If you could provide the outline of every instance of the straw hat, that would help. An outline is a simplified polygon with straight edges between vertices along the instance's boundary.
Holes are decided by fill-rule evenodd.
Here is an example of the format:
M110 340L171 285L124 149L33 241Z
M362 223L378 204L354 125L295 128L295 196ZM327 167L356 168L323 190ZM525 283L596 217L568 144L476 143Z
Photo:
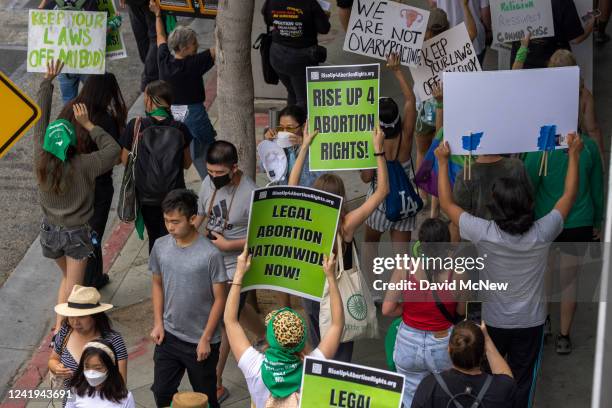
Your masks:
M179 392L174 394L171 406L173 408L208 408L208 398L205 394L196 392Z
M86 316L95 314L106 311L112 308L113 305L104 303L100 303L100 294L96 288L92 287L86 287L78 285L74 285L67 303L59 304L55 306L55 312L61 316L72 317Z

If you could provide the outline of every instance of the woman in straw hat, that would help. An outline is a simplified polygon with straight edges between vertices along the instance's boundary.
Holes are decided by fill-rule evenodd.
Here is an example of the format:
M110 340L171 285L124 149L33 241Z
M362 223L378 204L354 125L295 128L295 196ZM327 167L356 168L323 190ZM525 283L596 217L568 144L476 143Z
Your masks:
M128 391L123 378L118 368L118 361L112 343L102 339L97 339L85 345L78 367L69 384L73 394L65 408L135 408L135 402L132 393Z
M177 392L173 397L171 407L174 408L208 408L208 398L205 394L197 392L183 391L185 392Z
M297 407L302 375L302 365L305 355L322 359L328 359L333 357L339 345L344 326L343 306L335 277L336 263L333 254L330 258L324 257L323 266L330 291L332 324L315 350L309 351L306 346L307 328L303 318L295 311L287 307L271 312L266 318L266 335L267 345L264 353L260 353L252 347L237 318L240 293L243 278L250 266L250 259L246 247L238 259L237 267L228 297L225 311L224 320L231 349L246 380L250 395L255 408L274 407Z
M53 350L48 362L48 367L52 374L59 378L64 379L64 386L68 388L70 380L78 368L85 345L95 339L101 338L111 344L116 356L117 367L125 383L127 379L127 352L124 341L120 334L112 329L110 320L104 312L112 308L111 304L100 303L100 294L96 288L74 285L67 302L59 304L55 307L55 312L64 317L59 331L57 332Z

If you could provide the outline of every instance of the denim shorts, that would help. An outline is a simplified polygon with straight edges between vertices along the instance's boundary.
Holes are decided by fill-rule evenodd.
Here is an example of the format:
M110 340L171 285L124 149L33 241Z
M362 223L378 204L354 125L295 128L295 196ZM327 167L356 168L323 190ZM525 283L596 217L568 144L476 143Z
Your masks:
M57 259L66 256L78 260L85 259L93 254L93 246L91 236L91 228L87 225L76 227L71 227L55 226L43 220L40 227L40 241L44 258Z
M438 336L433 332L419 330L411 327L402 322L399 327L397 335L393 358L396 365L397 372L405 377L405 384L403 398L403 403L405 407L410 407L416 390L422 379L432 372L441 372L451 368L452 364L448 351L448 345L451 329L449 329L447 334L443 336Z

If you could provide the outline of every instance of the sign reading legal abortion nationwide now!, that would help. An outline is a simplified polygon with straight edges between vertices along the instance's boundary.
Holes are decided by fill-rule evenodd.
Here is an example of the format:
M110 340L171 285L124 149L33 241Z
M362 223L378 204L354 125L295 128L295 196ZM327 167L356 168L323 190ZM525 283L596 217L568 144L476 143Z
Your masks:
M52 59L59 59L65 63L63 73L104 74L105 70L107 26L107 13L103 12L74 11L62 10L36 10L30 9L29 14L27 65L27 72L45 72L47 63Z
M112 60L127 58L127 53L122 33L120 28L112 28L107 32L106 43L106 60ZM112 18L118 14L114 0L98 0L98 11L108 12L108 17Z
M369 367L329 360L322 360L306 357L303 367L300 408L322 407L371 408L400 408L404 386L404 377L396 373Z
M458 71L463 72L480 71L481 67L464 23L462 23L425 42L421 51L422 55L421 62L419 66L415 68L410 68L420 99L424 101L432 98L432 86L440 83L442 72Z
M333 248L340 211L343 199L339 196L309 188L293 186L275 186L254 190L252 197L247 240L249 252L252 257L250 270L245 276L243 282L243 290L260 289L271 289L289 293L314 300L320 300L324 291L325 275L322 267L324 255L329 256Z
M315 138L310 148L310 170L346 170L376 168L376 160L374 156L373 133L378 121L379 76L380 64L368 64L364 65L307 67L308 131L318 130L319 134Z
M429 16L429 11L420 9L396 2L377 0L356 0L353 4L348 29L346 34L343 50L380 59L385 61L391 52L399 55L401 64L408 66L418 66L421 46L423 42Z
M548 37L554 36L554 22L553 18L551 0L490 0L490 4L492 17L492 26L494 38L494 42L501 43L519 41L529 32L532 39Z

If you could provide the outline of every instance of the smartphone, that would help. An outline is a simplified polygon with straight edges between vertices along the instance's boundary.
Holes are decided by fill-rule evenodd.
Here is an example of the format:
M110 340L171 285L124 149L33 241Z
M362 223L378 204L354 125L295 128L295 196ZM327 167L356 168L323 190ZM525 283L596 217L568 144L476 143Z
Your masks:
M482 320L482 302L476 301L470 301L466 303L466 320L470 320L479 325L481 324Z
M210 240L216 240L217 238L217 237L213 235L211 231L209 231L207 235L207 238Z

